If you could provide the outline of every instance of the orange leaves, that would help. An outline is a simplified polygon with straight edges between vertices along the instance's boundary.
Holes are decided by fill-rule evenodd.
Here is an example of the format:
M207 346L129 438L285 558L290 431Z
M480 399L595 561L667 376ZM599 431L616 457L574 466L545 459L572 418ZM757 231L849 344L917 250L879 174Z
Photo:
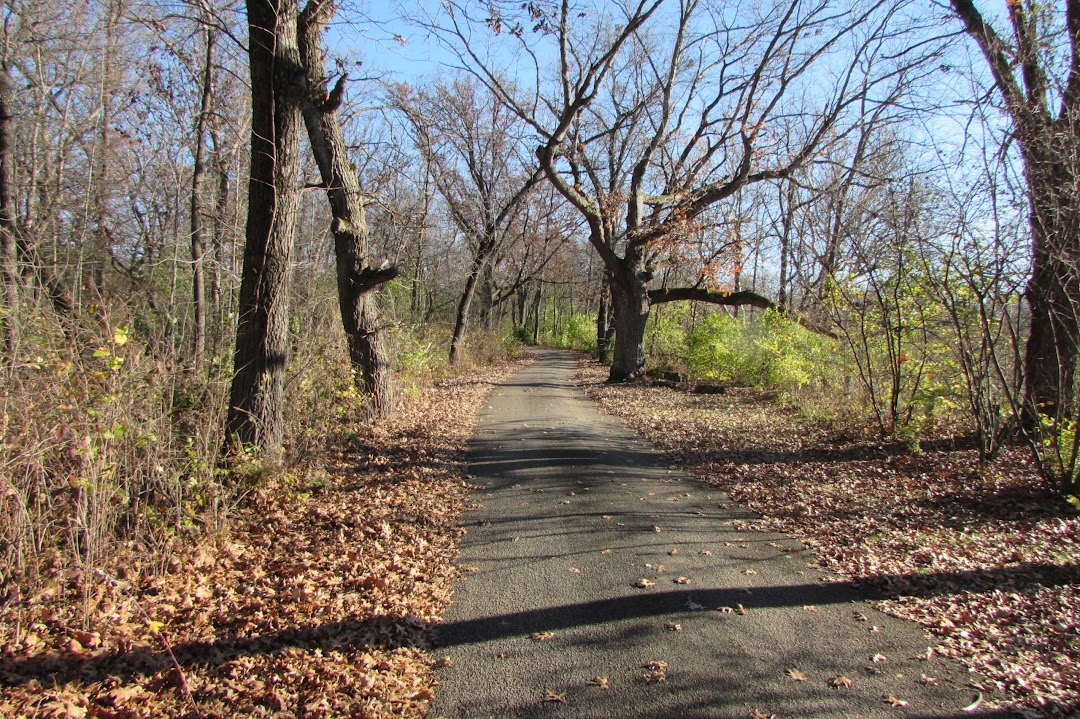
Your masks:
M356 426L355 445L341 448L335 459L320 459L319 490L270 482L252 492L231 512L228 530L196 546L169 544L170 555L152 559L163 569L151 574L144 558L117 545L115 584L90 575L58 577L46 590L49 600L23 606L24 637L0 646L0 652L21 661L52 655L60 662L81 662L80 680L47 689L34 679L0 688L0 714L16 716L118 718L195 714L156 633L166 637L172 647L187 646L180 660L202 716L245 717L266 713L315 716L421 716L433 695L434 669L451 664L449 658L432 662L417 648L427 641L428 625L449 602L457 529L463 502L464 452L475 412L494 374L488 371L448 381L412 401L378 427ZM90 605L87 630L49 631L44 609L53 626L81 627L83 589ZM0 626L15 626L13 602L0 602ZM248 649L258 636L260 651Z

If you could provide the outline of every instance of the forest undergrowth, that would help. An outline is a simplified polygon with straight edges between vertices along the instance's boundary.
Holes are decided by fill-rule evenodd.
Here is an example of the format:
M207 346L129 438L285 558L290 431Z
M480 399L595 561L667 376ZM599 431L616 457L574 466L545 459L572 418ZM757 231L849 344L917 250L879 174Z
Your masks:
M677 389L639 385L606 385L607 369L585 360L578 377L605 412L621 418L664 451L676 457L692 475L717 486L762 515L761 529L784 531L802 539L818 553L820 567L862 581L882 594L877 606L887 613L919 622L935 639L934 652L957 659L972 672L971 687L984 691L1001 690L1024 716L1080 717L1080 516L1042 483L1025 449L1006 449L996 461L980 466L977 451L963 437L927 436L916 452L907 443L882 440L876 432L847 431L802 417L796 409L779 407L767 393L751 388L731 388L724 394L695 394Z
M219 532L173 551L162 569L141 568L145 547L118 547L108 561L88 573L61 566L26 595L9 583L0 613L0 715L14 717L132 719L139 717L339 717L424 716L432 695L433 667L423 649L430 640L431 625L449 602L465 486L463 454L478 408L486 394L514 365L504 364L443 379L407 400L388 420L359 426L346 445L309 459L304 471L266 479L240 500Z

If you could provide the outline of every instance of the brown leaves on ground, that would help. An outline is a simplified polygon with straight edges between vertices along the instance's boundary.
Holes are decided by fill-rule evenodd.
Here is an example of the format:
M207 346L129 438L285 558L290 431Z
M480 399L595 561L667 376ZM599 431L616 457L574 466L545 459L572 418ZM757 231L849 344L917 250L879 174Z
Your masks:
M939 638L938 652L956 658L988 679L982 691L1000 690L1020 708L1035 709L1050 716L1065 716L1080 703L1080 642L1076 640L1080 617L1080 517L1042 487L1024 449L1006 449L997 461L981 467L976 453L964 439L936 438L933 449L914 455L904 446L861 433L837 436L835 430L803 420L796 411L780 408L760 392L736 387L723 395L701 395L635 385L604 385L605 370L593 364L582 366L581 381L606 412L620 417L664 450L678 456L687 470L765 516L759 527L802 537L820 557L819 568L876 583L892 597L878 606L896 616L916 620Z
M804 672L797 668L788 668L785 673L794 681L803 682L808 680L807 676Z
M477 407L506 369L480 371L441 383L376 426L361 427L354 445L318 461L313 481L271 480L242 499L224 529L189 546L164 534L159 567L140 566L137 558L147 556L146 547L117 548L109 571L58 575L35 596L23 596L10 586L0 588L0 716L124 718L198 716L204 718L289 716L304 717L425 717L435 679L426 653L432 626L450 600L464 489L464 451Z

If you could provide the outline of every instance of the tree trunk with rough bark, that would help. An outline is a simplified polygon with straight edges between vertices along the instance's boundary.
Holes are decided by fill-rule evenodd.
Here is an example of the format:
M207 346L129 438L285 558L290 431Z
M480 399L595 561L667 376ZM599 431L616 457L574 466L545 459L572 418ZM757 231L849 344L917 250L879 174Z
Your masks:
M449 353L449 362L452 366L457 363L462 343L467 329L469 312L481 276L495 248L496 241L493 232L480 243L475 255L458 305L455 322Z
M302 121L301 107L306 90L305 75L297 45L297 9L294 0L247 0L252 109L251 155L247 223L241 282L233 376L226 430L227 449L235 452L252 446L271 462L281 459L283 436L283 392L287 361L290 269L299 203L298 178Z
M1077 226L1077 198L1072 195L1078 185L1069 167L1057 157L1028 157L1027 172L1030 191L1033 249L1032 273L1027 286L1026 298L1031 312L1031 323L1025 353L1025 423L1030 427L1036 427L1040 416L1046 416L1059 423L1071 417L1075 407L1074 381L1080 340L1080 230Z
M351 362L359 389L368 398L373 416L385 416L395 407L396 396L389 353L373 290L397 276L397 270L389 268L373 269L367 266L370 236L358 178L348 158L347 147L336 113L345 89L344 78L339 79L332 91L327 92L324 73L325 53L322 43L322 33L333 11L333 3L320 0L310 0L300 17L298 34L300 51L307 74L308 92L303 111L308 136L326 191L333 218L331 230L334 239L339 307Z
M200 369L205 351L207 322L204 257L206 250L206 241L202 213L201 197L207 172L205 159L207 150L206 136L213 93L213 61L216 32L211 26L208 12L204 7L203 28L205 52L199 110L196 123L193 154L193 166L189 218L191 256L192 262L192 293L194 322L192 342L192 363L196 371Z
M20 287L16 238L17 230L12 192L14 174L12 138L12 115L11 78L5 61L0 70L0 280L3 284L3 314L0 318L4 339L6 354L12 356L18 343L17 328Z
M609 359L610 323L609 313L610 279L609 274L605 272L601 276L599 299L596 322L597 334L597 359L602 363L607 363Z
M611 285L612 307L614 312L615 338L612 363L608 381L613 383L634 381L642 377L646 371L645 334L650 308L646 274L641 261L631 255L623 259L623 266L613 273Z

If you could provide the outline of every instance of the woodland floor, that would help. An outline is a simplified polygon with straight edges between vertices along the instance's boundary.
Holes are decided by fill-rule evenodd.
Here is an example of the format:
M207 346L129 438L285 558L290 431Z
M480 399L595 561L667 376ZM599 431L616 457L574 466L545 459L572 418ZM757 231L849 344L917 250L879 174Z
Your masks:
M675 456L688 472L716 486L764 516L763 527L796 535L818 552L821 568L862 580L881 591L880 609L918 622L937 639L937 653L955 658L974 672L972 686L1001 690L1024 716L1080 717L1080 517L1062 501L1046 493L1022 450L1009 450L989 466L980 466L975 452L964 441L938 437L913 454L904 444L883 443L870 435L842 436L806 419L755 390L735 388L720 396L636 385L605 385L606 369L588 361L581 366L580 379L605 412L620 417L663 450Z
M433 694L433 661L425 652L431 628L450 600L464 492L464 452L476 412L490 388L510 370L505 367L447 380L376 428L364 428L352 446L331 458L314 484L271 484L244 498L219 536L165 557L157 569L138 565L139 547L118 548L110 572L58 572L36 592L23 592L14 583L0 587L0 715L16 717L423 717ZM937 652L955 657L1015 700L1017 709L1031 716L1080 716L1080 518L1043 491L1021 452L1008 453L990 467L980 467L972 450L941 442L918 453L871 439L836 436L753 391L736 389L725 395L696 395L664 388L603 385L603 368L587 363L581 376L590 395L682 462L686 469L762 513L767 526L797 535L817 550L824 568L869 581L882 590L881 609L919 622L938 639Z
M272 481L239 502L222 533L159 558L162 566L151 568L142 547L117 548L111 570L88 573L57 572L32 593L12 582L0 587L0 717L133 719L137 717L340 717L425 716L433 685L432 661L424 651L432 624L449 602L464 493L464 452L478 408L491 387L513 368L503 366L444 381L376 427L364 427L348 449L326 459L313 483Z

